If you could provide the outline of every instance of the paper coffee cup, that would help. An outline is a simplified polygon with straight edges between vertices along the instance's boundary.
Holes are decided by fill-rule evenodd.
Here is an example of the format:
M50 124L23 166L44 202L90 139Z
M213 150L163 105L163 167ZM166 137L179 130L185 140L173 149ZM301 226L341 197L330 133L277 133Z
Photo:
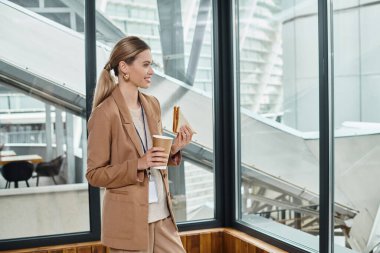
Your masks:
M165 149L164 152L169 155L170 155L170 152L172 144L173 138L171 137L160 135L153 135L153 147L161 147ZM168 167L166 166L156 166L158 167L153 167L151 168L158 169L165 169Z

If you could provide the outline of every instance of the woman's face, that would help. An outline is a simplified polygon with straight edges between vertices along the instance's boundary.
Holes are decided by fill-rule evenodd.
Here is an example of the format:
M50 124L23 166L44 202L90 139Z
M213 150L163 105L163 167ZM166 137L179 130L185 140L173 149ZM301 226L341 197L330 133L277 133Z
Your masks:
M151 78L154 73L154 72L151 65L152 63L152 58L151 51L149 50L145 50L137 55L134 62L130 65L127 65L127 74L129 74L129 81L137 87L143 88L147 88L149 87L151 82Z

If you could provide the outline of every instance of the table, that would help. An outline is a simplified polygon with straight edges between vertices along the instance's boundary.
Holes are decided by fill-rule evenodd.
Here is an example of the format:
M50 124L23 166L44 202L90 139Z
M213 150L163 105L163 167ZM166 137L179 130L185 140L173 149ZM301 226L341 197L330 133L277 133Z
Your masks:
M8 156L0 157L0 164L1 166L7 163L15 161L28 161L34 164L36 164L42 162L43 160L41 156L34 154L30 155L20 155Z
M0 151L0 157L7 156L14 156L16 155L15 151L11 150L7 150L3 151Z

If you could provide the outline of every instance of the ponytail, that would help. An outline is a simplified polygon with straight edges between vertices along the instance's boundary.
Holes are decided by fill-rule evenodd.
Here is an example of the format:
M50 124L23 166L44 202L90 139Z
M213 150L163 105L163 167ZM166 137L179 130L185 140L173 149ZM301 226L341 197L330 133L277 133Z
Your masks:
M112 92L116 86L116 85L112 77L110 72L111 68L110 64L108 63L104 68L101 73L95 90L94 95L92 106L92 111L94 111L96 107L104 101Z

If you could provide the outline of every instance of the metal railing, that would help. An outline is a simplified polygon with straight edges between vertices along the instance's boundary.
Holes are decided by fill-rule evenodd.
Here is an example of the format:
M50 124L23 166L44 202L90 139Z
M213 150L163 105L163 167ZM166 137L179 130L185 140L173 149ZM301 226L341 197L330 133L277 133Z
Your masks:
M1 135L0 139L5 143L11 144L18 143L36 144L37 143L46 143L46 134L45 130L31 130L29 131L21 131L23 132L18 131L1 133Z

